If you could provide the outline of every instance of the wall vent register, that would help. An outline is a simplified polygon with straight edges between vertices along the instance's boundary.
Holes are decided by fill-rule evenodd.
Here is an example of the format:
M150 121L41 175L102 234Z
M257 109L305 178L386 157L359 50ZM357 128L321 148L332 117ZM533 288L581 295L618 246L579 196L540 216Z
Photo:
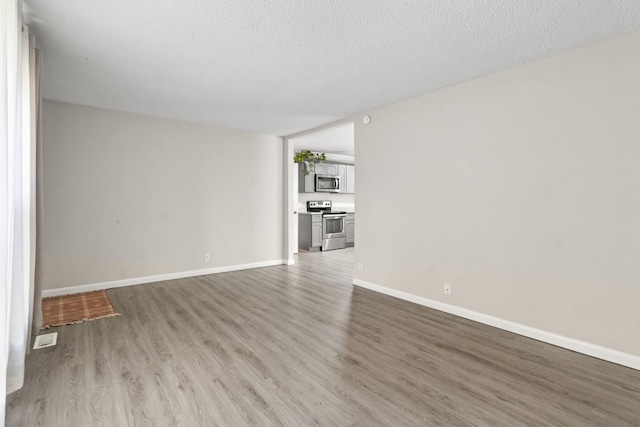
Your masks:
M48 347L55 346L57 342L57 332L53 332L55 333L51 333L37 336L35 340L33 349L39 349Z

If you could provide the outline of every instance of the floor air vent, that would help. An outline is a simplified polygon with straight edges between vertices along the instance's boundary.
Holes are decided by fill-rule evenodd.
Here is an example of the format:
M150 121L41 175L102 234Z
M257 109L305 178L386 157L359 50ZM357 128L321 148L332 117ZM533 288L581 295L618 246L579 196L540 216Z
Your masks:
M51 333L37 336L35 340L33 350L37 349L54 346L57 342L57 332L53 332L55 333Z

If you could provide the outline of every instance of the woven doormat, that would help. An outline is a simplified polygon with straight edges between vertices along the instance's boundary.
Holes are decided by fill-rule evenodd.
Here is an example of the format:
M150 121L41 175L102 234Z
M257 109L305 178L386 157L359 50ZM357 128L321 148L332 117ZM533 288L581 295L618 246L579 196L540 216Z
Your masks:
M84 293L55 297L45 298L42 301L43 323L42 329L46 329L53 326L58 326L79 323L118 315L113 306L106 292L103 290Z

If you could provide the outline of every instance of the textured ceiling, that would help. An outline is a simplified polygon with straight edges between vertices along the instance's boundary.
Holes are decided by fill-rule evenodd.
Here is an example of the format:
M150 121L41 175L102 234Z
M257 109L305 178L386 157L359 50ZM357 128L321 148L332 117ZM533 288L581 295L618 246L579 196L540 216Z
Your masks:
M498 0L386 0L335 0L313 1L287 0L23 0L25 19L37 36L44 54L43 89L47 99L280 135L287 135L447 86L640 28L640 0L546 0L530 1Z

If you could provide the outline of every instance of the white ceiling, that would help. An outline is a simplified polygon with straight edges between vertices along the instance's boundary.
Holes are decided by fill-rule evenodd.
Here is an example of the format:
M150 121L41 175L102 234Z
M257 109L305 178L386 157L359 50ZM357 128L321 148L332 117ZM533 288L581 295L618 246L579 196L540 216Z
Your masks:
M308 134L292 139L295 151L306 149L312 151L354 156L354 148L355 144L354 135L354 123L347 124Z
M44 53L44 97L49 99L279 135L292 134L447 86L640 28L640 0L543 0L531 1L495 0L456 1L446 0L335 0L313 1L287 0L126 0L93 1L79 0L23 0L25 19L37 36Z

